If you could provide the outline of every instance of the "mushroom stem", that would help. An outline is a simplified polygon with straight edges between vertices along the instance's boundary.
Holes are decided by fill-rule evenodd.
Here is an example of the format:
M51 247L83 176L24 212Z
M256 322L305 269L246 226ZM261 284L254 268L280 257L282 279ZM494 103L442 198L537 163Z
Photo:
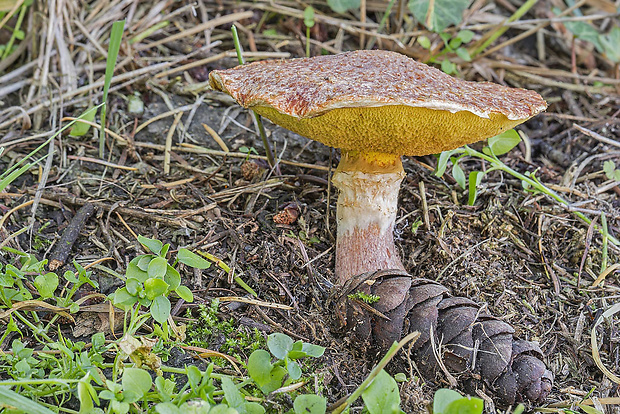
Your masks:
M340 284L344 284L349 278L362 273L384 269L404 269L394 244L393 233L397 210L398 195L400 184L405 175L399 156L379 153L348 151L343 150L341 161L331 180L340 191L337 206L337 211L336 274Z

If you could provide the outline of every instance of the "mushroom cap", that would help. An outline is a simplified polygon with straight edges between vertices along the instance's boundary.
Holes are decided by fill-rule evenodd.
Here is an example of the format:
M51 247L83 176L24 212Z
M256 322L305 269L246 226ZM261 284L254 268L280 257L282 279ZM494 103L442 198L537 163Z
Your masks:
M470 82L449 76L441 71L394 52L371 50L362 50L329 56L284 60L261 61L222 71L212 71L209 76L211 87L231 95L240 105L252 109L276 123L299 134L337 148L388 153L398 155L422 155L444 151L496 135L525 121L546 108L546 103L537 92L484 82Z

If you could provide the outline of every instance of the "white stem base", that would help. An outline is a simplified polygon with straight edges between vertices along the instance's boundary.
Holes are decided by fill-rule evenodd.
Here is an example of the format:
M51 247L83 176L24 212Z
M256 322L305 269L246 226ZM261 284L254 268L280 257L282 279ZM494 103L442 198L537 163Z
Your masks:
M352 277L365 272L383 269L404 269L394 244L393 233L397 210L397 203L400 184L405 175L401 166L399 170L386 173L366 173L358 171L337 171L332 178L332 182L340 191L337 207L337 218L338 226L336 248L336 275L341 285Z

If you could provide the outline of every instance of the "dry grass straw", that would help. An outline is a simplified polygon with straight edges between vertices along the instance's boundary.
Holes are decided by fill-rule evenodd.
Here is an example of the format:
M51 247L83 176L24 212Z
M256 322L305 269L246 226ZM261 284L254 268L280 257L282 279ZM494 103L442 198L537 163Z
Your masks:
M159 79L193 67L186 66L174 71L167 71L197 53L207 53L215 44L207 43L198 51L186 53L173 53L153 59L141 59L141 54L156 52L169 44L181 41L191 45L197 42L196 35L209 35L214 28L251 17L251 10L211 18L199 25L187 24L187 27L162 26L161 23L182 13L192 14L193 8L188 6L172 11L169 1L98 1L91 4L90 12L86 14L78 0L51 0L47 2L36 2L29 8L27 33L36 34L32 41L23 40L18 49L11 54L11 63L20 61L24 64L13 64L13 70L0 76L0 99L5 99L21 89L23 101L0 112L0 130L20 125L24 128L41 128L48 113L74 105L85 107L101 97L107 45L111 23L127 18L126 34L112 83L111 92L155 76ZM224 58L229 54L221 54L198 62L194 66ZM78 87L78 79L85 77L89 80L87 84ZM8 69L8 63L3 61L0 69ZM23 2L17 2L16 11ZM10 19L8 14L2 23ZM150 32L155 26L160 29Z
M73 106L84 107L100 98L103 84L102 74L111 24L116 20L127 19L127 27L120 58L112 83L114 91L154 78L158 80L230 56L227 52L213 54L210 50L222 41L215 40L214 31L221 26L252 17L254 9L303 20L303 8L296 3L264 1L241 3L224 0L222 10L201 1L196 9L190 4L173 9L168 1L101 0L91 3L90 11L85 11L77 0L51 0L47 2L36 2L28 11L26 32L35 37L29 41L24 40L10 57L12 62L22 61L9 72L0 77L0 100L21 90L23 101L0 111L0 130L17 126L41 128L47 114ZM494 54L494 60L477 60L478 67L484 67L485 77L502 78L494 71L501 70L514 74L515 80L582 92L613 93L620 80L613 77L578 73L556 69L552 70L534 65L518 65L501 55L502 50L521 37L534 33L551 34L542 30L547 26L565 21L586 20L590 22L612 18L618 14L608 9L594 10L586 16L572 16L572 11L585 5L582 0L555 17L508 22L497 21L497 14L491 13L477 3L473 5L461 28L493 32L501 25L523 33L483 51L482 55ZM357 46L377 42L379 47L392 47L413 57L422 58L425 54L414 44L418 35L435 36L428 31L416 29L415 22L403 20L403 7L400 1L391 14L397 23L386 28L364 16L355 19L331 14L318 10L315 16L317 23L338 28L345 37L323 42L311 39L313 46L335 52ZM262 58L289 56L277 50L269 51L260 32L254 33L250 25L249 32L255 41L261 41ZM387 5L383 1L367 1L362 2L367 11L381 15ZM201 42L205 45L200 51L178 52L178 44L193 45ZM208 55L196 61L191 61L192 54ZM295 36L285 36L285 43L295 42ZM90 81L79 87L78 80L85 77ZM594 81L613 86L593 87ZM22 2L18 0L12 10L14 15ZM0 24L7 24L10 12ZM6 62L1 62L0 69L7 69ZM179 16L187 17L184 25ZM354 44L346 40L359 39Z

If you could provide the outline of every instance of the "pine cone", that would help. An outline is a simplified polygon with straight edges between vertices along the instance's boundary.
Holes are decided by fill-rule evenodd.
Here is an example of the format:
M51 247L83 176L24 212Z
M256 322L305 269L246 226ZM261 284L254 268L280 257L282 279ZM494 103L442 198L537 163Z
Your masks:
M245 180L250 181L257 177L261 174L261 168L256 162L250 161L245 161L241 166L241 171L242 175Z
M518 402L541 403L546 397L552 388L553 376L542 360L544 356L537 343L514 339L514 330L510 325L494 317L478 304L466 298L450 296L447 288L432 280L416 279L402 270L383 270L359 275L348 281L343 288L331 297L336 305L337 324L341 327L352 331L356 339L363 345L371 342L375 350L383 352L393 343L409 332L419 331L422 336L412 345L413 358L424 377L431 379L443 372L435 355L440 355L441 362L451 376L455 376L468 392L473 393L480 388L491 394L500 405L511 405ZM349 296L357 292L380 296L380 301L371 306Z

